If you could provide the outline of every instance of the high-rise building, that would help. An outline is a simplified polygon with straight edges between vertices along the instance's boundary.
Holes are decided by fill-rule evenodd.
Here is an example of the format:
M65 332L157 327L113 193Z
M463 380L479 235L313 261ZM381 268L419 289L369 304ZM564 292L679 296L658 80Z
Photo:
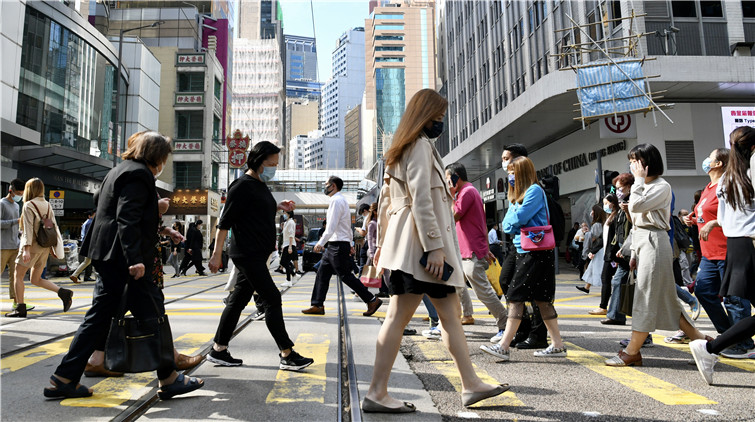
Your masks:
M435 21L434 16L435 2L431 1L399 0L379 1L372 14L365 22L366 109L374 111L374 120L370 123L375 132L374 157L379 160L388 147L405 109L406 104L417 91L426 88L436 88L435 31ZM368 167L374 163L362 163Z
M360 152L362 143L361 128L361 105L357 105L347 112L344 121L344 144L345 168L350 169L354 169L361 168L361 164L362 158Z
M449 103L447 136L435 142L446 163L460 162L465 164L470 181L483 193L489 222L502 220L507 177L500 166L503 145L517 142L526 145L540 177L558 176L560 201L566 215L575 222L589 219L589 208L597 202L595 173L599 156L603 170L628 171L626 152L639 143L652 143L663 155L665 179L673 186L678 210L691 204L694 192L710 182L699 164L714 149L727 146L728 133L738 125L755 125L752 87L755 83L752 48L755 38L755 10L749 2L733 1L557 1L484 1L471 2L443 1L439 8L439 60L445 72L440 73ZM587 64L599 59L610 60L600 49L625 45L631 38L638 58L647 57L643 69L651 91L664 91L661 102L675 104L674 108L641 114L622 114L600 119L584 129L578 120L575 72L569 67ZM580 50L559 59L553 55L569 51L576 42L593 51ZM648 32L654 35L636 37Z
M290 147L287 152L288 168L293 169L344 169L344 157L343 146L337 138L327 137L321 130L315 130L303 135L298 135L290 140Z
M285 149L287 137L285 130L285 60L284 40L282 30L282 11L277 1L265 0L242 0L239 9L239 39L235 40L234 51L234 83L233 106L234 114L232 124L234 130L238 129L252 138L252 145L262 140L270 141Z
M339 139L343 152L343 143L345 138L344 121L347 112L361 103L365 85L364 60L365 48L364 50L365 36L364 29L360 27L349 30L340 36L332 55L332 76L325 84L323 93L321 119L320 125L326 137Z
M318 129L319 123L319 103L315 100L296 98L287 98L286 123L286 131L292 138L301 135L305 135L310 132Z
M284 35L284 39L286 55L286 73L287 89L289 81L317 81L317 54L315 38L292 35Z

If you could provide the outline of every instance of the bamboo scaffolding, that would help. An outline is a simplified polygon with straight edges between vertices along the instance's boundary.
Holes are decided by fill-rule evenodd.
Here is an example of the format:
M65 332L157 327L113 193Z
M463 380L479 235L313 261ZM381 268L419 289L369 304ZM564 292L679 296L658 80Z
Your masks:
M633 11L631 16L624 17L620 18L608 19L580 25L579 24L568 28L558 29L554 30L556 33L560 32L564 32L572 30L577 29L599 25L604 25L611 22L618 22L626 20L631 20L636 17L642 17L647 16L647 14L635 15Z

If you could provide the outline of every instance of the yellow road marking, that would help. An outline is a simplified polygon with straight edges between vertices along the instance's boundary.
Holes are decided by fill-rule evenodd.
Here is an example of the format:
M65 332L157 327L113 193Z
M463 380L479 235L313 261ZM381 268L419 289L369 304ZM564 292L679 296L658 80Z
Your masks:
M86 398L67 399L61 400L61 405L72 407L97 407L104 408L117 407L129 400L136 400L148 391L150 383L155 380L154 371L135 374L127 374L123 377L107 378L92 386L94 390L94 396ZM174 345L180 352L191 355L214 336L208 333L188 333L174 340Z
M61 354L67 352L73 337L68 337L61 340L41 346L39 346L22 353L4 358L0 364L0 373L4 374L24 368L41 361Z
M554 300L554 303L559 303L589 298L593 298L600 297L600 294L581 294L583 295L563 298Z
M755 372L755 360L749 359L732 359L719 356L719 362L721 363L741 369L750 372ZM654 343L670 348L690 353L689 346L688 344L681 344L665 343L664 340L665 336L654 334L653 337Z
M462 389L460 376L451 356L442 342L429 340L430 341L416 341L415 343L428 361L453 385L457 392L461 393ZM513 391L509 391L496 397L485 400L473 406L524 406L524 403L519 400ZM483 382L496 385L501 382L491 377L486 371L479 369L475 364L476 372Z
M329 336L322 334L300 334L296 340L296 348L298 352L305 356L311 357L316 361L302 372L296 372L285 370L278 370L275 385L266 398L266 403L285 403L308 402L324 403L327 376L326 371L327 356L330 344Z
M667 405L689 405L718 404L715 401L683 389L677 386L645 373L631 367L610 367L605 365L605 358L571 343L567 343L569 349L567 359L579 364L599 374L618 382L631 389Z

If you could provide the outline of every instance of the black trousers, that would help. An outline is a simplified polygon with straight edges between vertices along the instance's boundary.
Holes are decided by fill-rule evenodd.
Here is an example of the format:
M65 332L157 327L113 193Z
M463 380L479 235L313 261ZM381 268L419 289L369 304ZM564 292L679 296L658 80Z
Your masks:
M599 307L602 309L608 309L608 306L612 292L611 281L616 271L616 267L614 267L610 261L605 261L602 269L601 278L602 285L601 290L601 298Z
M192 264L194 265L197 273L204 273L205 269L202 264L202 258L201 251L192 250L192 254L189 254L186 250L180 266L179 271L185 273Z
M337 274L345 284L353 290L365 303L369 303L377 299L354 275L352 271L354 263L350 256L350 251L351 247L349 242L330 242L326 244L322 260L317 272L315 283L311 299L311 305L322 307L324 303L329 287L330 280L333 274Z
M298 254L294 246L291 253L288 252L288 247L283 247L280 262L281 266L285 269L286 273L286 278L289 282L295 274L293 260L298 260Z
M92 304L71 343L69 350L54 373L61 377L69 379L75 384L79 382L91 354L96 350L104 350L107 336L111 320L118 311L125 284L129 283L127 306L133 316L140 319L145 318L156 318L165 313L163 292L153 282L148 273L138 280L134 280L129 276L127 267L124 262L119 263L98 261L93 261L93 265L100 275L95 285ZM172 366L157 369L157 375L159 379L165 379L171 375L176 367ZM156 310L152 298L157 306Z
M270 274L266 259L256 259L246 258L242 259L232 258L234 264L239 270L236 286L229 296L224 310L221 316L214 340L218 345L228 346L233 332L237 325L242 312L256 292L264 303L265 321L268 329L280 350L292 348L294 344L287 333L283 317L281 295Z

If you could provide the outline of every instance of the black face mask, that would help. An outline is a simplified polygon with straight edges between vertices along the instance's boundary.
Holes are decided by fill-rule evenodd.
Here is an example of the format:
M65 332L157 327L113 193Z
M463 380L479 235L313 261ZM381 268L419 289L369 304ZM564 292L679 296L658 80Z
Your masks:
M334 188L331 187L330 189L326 189L324 192L325 195L329 195L333 192Z
M441 121L432 121L432 125L429 129L427 128L424 129L424 133L430 138L433 139L439 137L443 132L444 127L444 123Z

